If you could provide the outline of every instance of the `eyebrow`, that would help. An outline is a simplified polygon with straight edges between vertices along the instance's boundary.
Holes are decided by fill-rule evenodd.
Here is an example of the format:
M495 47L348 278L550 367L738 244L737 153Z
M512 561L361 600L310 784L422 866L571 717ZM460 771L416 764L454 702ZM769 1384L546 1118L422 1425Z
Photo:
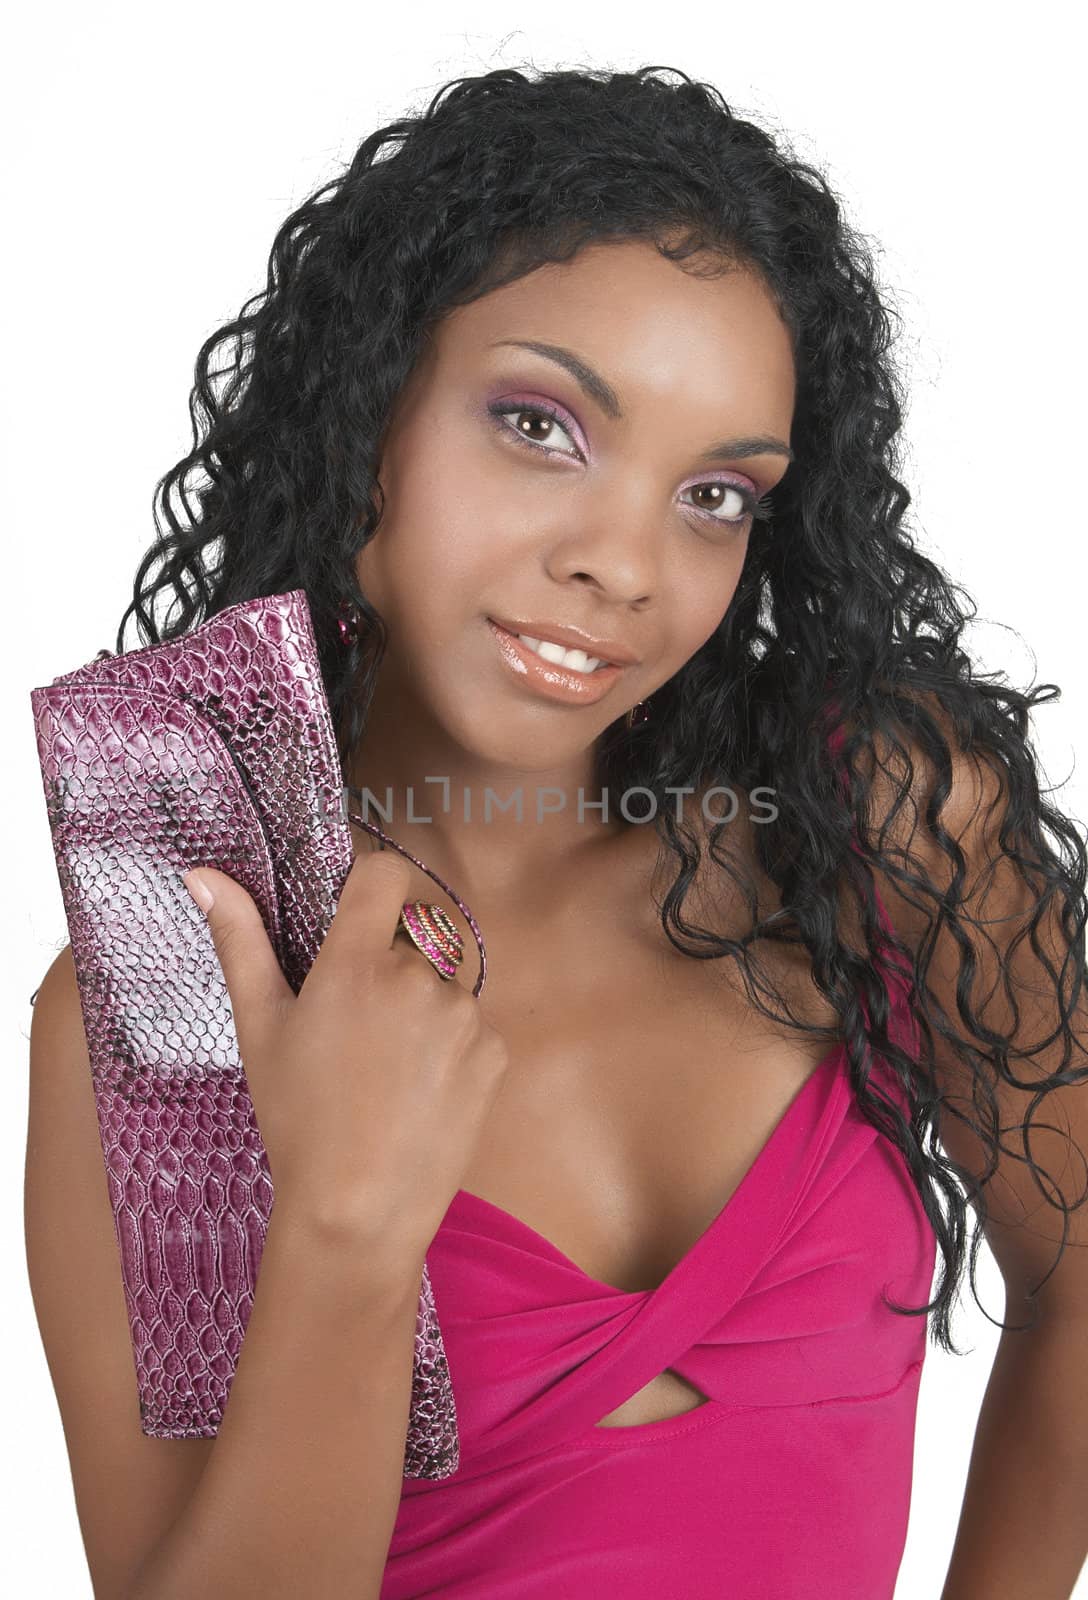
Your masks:
M573 351L565 347L535 340L502 339L492 342L490 348L509 346L528 350L554 362L566 370L611 420L622 420L624 414L617 391L592 367ZM726 459L735 459L767 454L781 454L791 462L795 460L795 454L785 441L767 435L757 435L719 441L700 454L699 459L707 462Z

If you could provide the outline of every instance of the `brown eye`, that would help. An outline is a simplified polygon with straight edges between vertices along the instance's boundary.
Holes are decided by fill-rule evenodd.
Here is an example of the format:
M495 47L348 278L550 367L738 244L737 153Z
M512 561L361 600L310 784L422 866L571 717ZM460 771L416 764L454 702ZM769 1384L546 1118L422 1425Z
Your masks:
M696 508L715 515L715 520L727 522L740 522L750 514L753 498L737 485L719 481L696 486L692 493L701 492L707 496L707 501Z
M711 505L694 505L695 509L702 515L728 528L737 529L750 519L754 521L769 519L771 513L767 498L759 499L751 489L725 480L712 480L694 486L685 493L709 491L715 502Z
M530 437L520 419L531 418L548 424L547 439L557 430L564 435L574 444L566 424L559 415L539 405L511 406L501 403L487 408L501 430L515 434L521 442L548 455L574 456L582 459L576 445L572 451L556 449L541 440ZM509 416L520 420L516 425L505 421Z

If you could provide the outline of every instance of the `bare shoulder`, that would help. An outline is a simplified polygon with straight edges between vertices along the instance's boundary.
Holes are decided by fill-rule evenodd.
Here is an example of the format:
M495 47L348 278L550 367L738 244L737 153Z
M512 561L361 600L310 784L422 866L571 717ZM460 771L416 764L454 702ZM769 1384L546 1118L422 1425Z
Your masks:
M49 967L36 993L31 1024L24 1211L27 1268L38 1326L61 1417L81 1530L97 1600L126 1595L134 1572L192 1494L214 1440L162 1441L141 1432L135 1371L75 969L70 946L65 946Z

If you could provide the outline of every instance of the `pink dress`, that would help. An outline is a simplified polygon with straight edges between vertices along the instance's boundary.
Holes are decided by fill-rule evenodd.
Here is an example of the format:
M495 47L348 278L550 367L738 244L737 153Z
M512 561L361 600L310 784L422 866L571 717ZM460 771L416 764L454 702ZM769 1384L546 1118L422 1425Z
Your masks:
M892 1600L910 1508L917 1395L926 1349L926 1317L894 1316L880 1297L915 1306L930 1299L937 1243L901 1154L857 1111L841 1045L807 1079L723 1210L656 1291L624 1292L590 1278L545 1237L492 1204L461 1189L454 1198L427 1255L456 1401L462 1450L459 1471L441 1482L405 1479L381 1591L382 1600L642 1600ZM710 1398L676 1418L631 1427L594 1425L668 1367ZM918 1044L901 975L885 966L894 1024ZM878 1057L871 1077L905 1108L906 1096Z

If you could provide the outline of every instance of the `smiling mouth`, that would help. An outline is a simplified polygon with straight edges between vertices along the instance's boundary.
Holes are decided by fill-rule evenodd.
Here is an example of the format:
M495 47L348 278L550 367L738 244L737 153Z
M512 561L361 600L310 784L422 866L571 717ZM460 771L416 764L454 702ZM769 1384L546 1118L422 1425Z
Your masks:
M564 647L547 640L537 639L528 634L505 630L513 637L518 639L542 659L564 669L591 674L600 667L616 665L603 658L590 655L582 649Z
M639 658L623 641L595 636L578 625L530 619L507 620L489 615L488 620L509 635L520 638L544 658L556 664L593 669L598 665L625 667L638 664Z
M586 656L584 651L568 651L547 641L539 641L517 634L488 616L488 628L499 647L499 654L507 670L526 689L539 696L568 704L591 704L602 698L627 669L617 664Z

